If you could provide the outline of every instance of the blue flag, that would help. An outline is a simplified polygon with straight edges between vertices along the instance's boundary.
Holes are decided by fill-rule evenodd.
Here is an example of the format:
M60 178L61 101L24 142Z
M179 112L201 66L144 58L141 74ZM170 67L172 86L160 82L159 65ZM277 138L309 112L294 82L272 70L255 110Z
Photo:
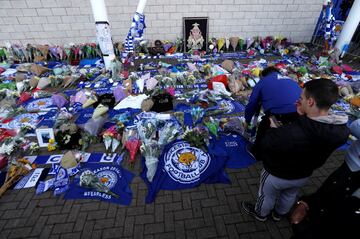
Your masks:
M228 162L227 160L226 167L229 168L235 168L237 169L242 168L246 168L255 163L256 161L246 150L246 146L250 143L243 136L236 134L226 134L220 133L218 139L214 138L210 140L212 144L217 145L225 151L228 157Z
M87 163L83 165L82 170L77 174L74 180L70 185L70 188L66 194L64 198L67 199L96 199L109 202L125 205L130 205L132 198L132 194L131 190L129 186L134 176L132 173L124 169L118 165L113 165L93 163ZM92 171L99 179L103 181L106 187L110 189L111 194L96 191L98 190L82 187L80 185L80 175L87 170Z
M198 186L203 183L231 183L224 169L227 159L226 152L216 145L210 145L207 153L197 148L190 146L190 144L184 141L179 140L170 144L165 147L162 154L159 159L157 170L152 182L149 182L146 177L147 170L145 164L145 160L143 157L143 170L141 175L148 187L148 194L146 198L146 203L150 203L154 201L157 193L162 189L167 190L173 190L191 188Z

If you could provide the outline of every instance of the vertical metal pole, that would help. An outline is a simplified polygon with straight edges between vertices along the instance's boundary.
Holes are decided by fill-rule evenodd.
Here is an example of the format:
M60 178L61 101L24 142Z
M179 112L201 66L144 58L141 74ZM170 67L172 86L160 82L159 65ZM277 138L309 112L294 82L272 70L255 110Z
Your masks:
M92 10L95 21L96 27L96 34L99 45L103 56L106 69L109 70L111 67L111 61L116 58L115 57L112 40L109 22L106 8L104 0L90 0L91 2Z
M342 58L348 50L351 40L359 24L360 20L360 0L355 0L350 11L348 16L343 26L343 28L338 39L336 43L335 48L339 49L339 54L340 54Z

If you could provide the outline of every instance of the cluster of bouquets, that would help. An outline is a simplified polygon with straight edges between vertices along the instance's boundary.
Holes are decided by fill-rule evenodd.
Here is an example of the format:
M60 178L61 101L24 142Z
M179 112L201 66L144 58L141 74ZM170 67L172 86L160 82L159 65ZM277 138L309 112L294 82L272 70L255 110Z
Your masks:
M23 124L20 129L16 130L10 134L3 140L1 145L0 148L0 155L15 156L16 154L16 157L19 156L27 150L31 146L31 142L27 139L25 139L25 135L30 131L34 129L31 125L27 124Z
M166 121L151 119L144 119L146 120L139 121L137 125L137 129L139 133L142 143L140 149L142 154L145 159L145 164L147 168L147 179L151 183L156 172L158 164L158 159L165 145L176 139L181 132L181 128L178 124L173 121ZM158 131L159 138L156 136Z

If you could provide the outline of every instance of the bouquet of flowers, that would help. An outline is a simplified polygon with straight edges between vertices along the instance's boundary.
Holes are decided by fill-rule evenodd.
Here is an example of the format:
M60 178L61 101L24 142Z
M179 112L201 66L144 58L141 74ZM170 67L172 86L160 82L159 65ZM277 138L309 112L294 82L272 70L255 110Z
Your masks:
M145 164L147 168L147 173L146 175L149 182L152 182L154 176L156 172L158 163L158 158L161 152L161 150L160 145L154 140L152 140L145 144L143 142L140 148L141 152L145 159Z
M114 197L115 198L119 198L119 196L112 192L110 190L105 184L107 182L107 178L99 178L96 174L89 170L85 170L80 176L80 186L83 187L96 190L96 191L110 195Z
M14 137L16 134L17 133L13 130L2 128L0 128L0 143L4 140L10 137Z
M195 127L191 129L186 131L185 132L183 135L183 139L189 143L192 147L195 147L201 149L205 152L207 152L207 147L209 144L209 134L207 130L205 128L201 127Z
M182 48L183 40L182 39L178 37L175 42L175 49L176 47L175 52L183 51L180 49Z
M5 181L3 185L1 186L0 191L0 197L4 194L7 189L9 188L23 176L29 173L30 170L32 170L32 167L27 160L23 159L19 159L21 160L12 160L7 172Z
M32 126L27 124L23 124L20 129L19 128L16 132L17 134L13 137L9 137L5 139L0 147L0 154L6 155L10 155L14 152L18 155L22 154L25 150L25 148L29 143L29 141L24 139L25 134L29 131L34 129L33 128Z
M137 132L136 129L129 129L124 131L123 138L122 140L125 147L129 152L130 154L130 165L132 165L133 166L135 162L135 157L140 147L141 143Z
M16 141L12 138L9 138L5 139L3 143L0 147L0 154L7 155L11 155L12 152L16 149L17 145Z
M179 125L173 122L169 121L165 123L165 124L159 131L159 137L158 144L162 147L169 143L173 141L177 138L180 133L179 129Z
M216 136L217 139L218 137L219 121L218 119L215 119L211 117L209 119L204 122L205 126L208 128L209 132Z
M29 147L29 151L31 155L37 155L40 148L38 144L39 143L34 142L30 142Z
M105 146L106 152L106 154L109 154L110 148L111 146L111 154L113 154L121 143L122 133L122 132L124 128L123 126L119 126L116 125L112 126L103 133L103 141Z
M40 98L45 98L52 97L53 94L49 92L43 90L39 90L35 92L34 91L33 98L37 99Z
M203 117L205 113L203 108L199 107L194 107L191 109L191 113L193 124L194 127L198 122Z
M60 126L64 124L69 122L72 118L74 116L70 113L66 111L68 110L61 110L57 116L56 119L54 126L55 130L56 128L60 128Z

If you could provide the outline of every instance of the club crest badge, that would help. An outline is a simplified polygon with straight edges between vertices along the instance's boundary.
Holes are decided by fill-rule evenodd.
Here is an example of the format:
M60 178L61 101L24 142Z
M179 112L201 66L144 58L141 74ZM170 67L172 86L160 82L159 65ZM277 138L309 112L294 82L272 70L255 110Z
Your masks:
M184 184L188 184L193 183L199 180L201 175L208 167L211 161L211 159L209 155L203 151L195 147L191 147L189 143L183 141L174 144L167 152L164 158L165 162L164 169L173 180Z
M31 125L35 125L37 124L39 115L35 113L27 113L16 116L8 125L8 127L11 129L19 128L23 125L26 124Z
M233 103L231 101L225 100L221 100L219 103L220 108L226 110L226 114L227 113L229 114L234 112L235 111L235 107Z
M48 108L53 105L51 98L41 98L43 99L38 99L31 102L27 104L25 108L26 108L27 111L40 111Z
M94 172L96 175L107 188L111 189L115 186L118 181L118 174L120 177L121 173L121 172L114 167L110 167L110 169L107 165L107 167L103 167L96 170Z

